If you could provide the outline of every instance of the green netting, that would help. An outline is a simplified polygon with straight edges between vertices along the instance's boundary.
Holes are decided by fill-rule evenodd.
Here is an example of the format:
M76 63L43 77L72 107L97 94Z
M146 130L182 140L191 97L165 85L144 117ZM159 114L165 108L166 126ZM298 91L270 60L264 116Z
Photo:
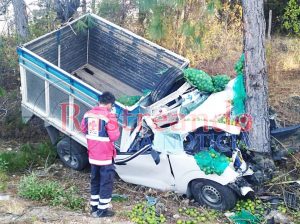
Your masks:
M126 106L132 106L138 102L141 98L143 96L131 96L125 95L120 97L115 101L117 101ZM148 95L148 94L152 91L148 89L144 89L143 91L142 89L143 95L144 96Z
M117 101L126 106L132 106L138 102L141 98L141 96L130 96L124 95L126 96L122 96L117 99Z
M200 168L206 175L210 174L214 174L221 175L230 163L231 159L217 152L212 148L208 149L210 150L205 150L198 153L194 156L195 160L196 160L197 164Z
M255 216L251 213L243 209L239 212L234 215L230 217L229 218L236 224L257 224L261 223L260 219Z
M230 80L230 77L228 75L224 74L217 74L219 75L212 76L212 79L214 87L214 92L218 92L223 91Z
M192 68L189 68L184 70L184 76L187 81L188 82L192 85L196 87L199 91L211 93L212 92L214 92L214 88L213 84L212 79L208 74L201 70L196 69Z
M236 79L234 83L233 89L234 93L233 102L232 101L233 105L232 115L234 116L238 116L245 113L245 107L244 103L246 98L246 93L244 83L244 77L243 73L244 65L244 55L243 53L241 57L239 60L235 65L235 70L237 75Z

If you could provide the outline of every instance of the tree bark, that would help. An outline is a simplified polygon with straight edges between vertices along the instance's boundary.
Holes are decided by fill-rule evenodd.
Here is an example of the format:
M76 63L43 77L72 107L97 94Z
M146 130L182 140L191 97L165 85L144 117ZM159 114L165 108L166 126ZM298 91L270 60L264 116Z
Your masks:
M28 17L26 9L26 5L24 1L25 0L12 0L12 2L14 10L14 14L16 31L18 38L20 38L20 41L24 41L28 38L29 34L28 23Z
M246 107L247 113L251 115L253 124L252 128L249 132L250 147L251 151L268 153L271 151L270 146L270 135L268 105L268 89L267 70L265 46L265 27L266 27L263 8L263 0L242 0L243 8L244 34L245 71L244 69L245 77L245 85L247 94Z
M54 2L55 8L57 15L58 19L60 19L63 23L69 21L69 20L77 10L80 5L80 0L55 0Z
M91 5L91 9L92 13L96 13L96 0L92 0Z
M87 10L87 4L86 0L82 0L82 13L85 14L86 14Z
M272 10L269 10L269 15L268 30L268 39L270 40L271 39L271 35L272 23Z

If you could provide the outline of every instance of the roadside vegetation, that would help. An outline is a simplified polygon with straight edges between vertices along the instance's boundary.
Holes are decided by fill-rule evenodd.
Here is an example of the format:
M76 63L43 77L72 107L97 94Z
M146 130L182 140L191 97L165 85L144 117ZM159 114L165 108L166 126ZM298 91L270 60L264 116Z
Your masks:
M0 151L0 168L8 173L13 174L11 173L30 171L37 167L42 167L46 168L53 163L56 158L56 151L50 143L40 143L36 145L31 145L27 143L21 146L19 150L15 151L14 150L8 151Z
M33 200L38 201L49 204L53 206L66 207L75 210L82 209L85 203L84 199L78 195L78 190L73 186L66 188L61 184L55 181L51 180L44 180L37 177L36 174L33 173L27 176L23 176L20 181L18 189L18 195L24 198Z
M243 48L242 35L242 9L239 1L183 1L179 0L177 6L166 4L172 1L161 1L166 3L162 5L149 4L141 5L142 9L139 14L134 13L139 6L133 3L122 8L121 1L115 0L103 0L98 2L95 12L99 15L190 59L192 66L200 69L212 75L219 74L227 74L234 78L234 64L240 56ZM47 138L43 129L43 124L38 120L32 120L27 124L22 123L20 106L21 104L19 70L16 49L19 40L13 35L5 36L0 34L0 139L17 141L22 145L16 148L0 150L0 193L8 192L11 181L18 186L16 190L19 197L53 206L64 207L69 209L83 211L88 199L78 192L85 188L80 185L77 189L78 174L67 184L59 178L40 176L34 171L47 168L56 161L56 152L52 145L47 142L31 144L25 142L39 142ZM269 95L270 105L275 109L281 126L300 123L300 90L299 86L300 56L300 22L300 4L295 0L271 0L266 3L265 12L267 16L269 8L273 10L273 15L271 39L266 42L269 83ZM183 199L177 200L175 196L164 197L156 191L144 190L119 181L116 186L116 192L129 195L129 201L123 201L115 202L122 212L125 206L127 210L122 213L122 218L137 223L153 223L162 222L183 224L204 222L217 223L229 222L223 213L200 207L192 202L182 203ZM267 188L274 194L281 194L285 185L275 185L277 183L300 179L299 152L288 156L287 164L280 164L280 178L274 178ZM46 13L42 13L46 9L42 6L38 16L34 16L34 21L29 22L30 40L51 31L60 26L55 18L56 14L52 8ZM240 200L233 212L249 211L259 217L261 222L266 221L264 216L271 208L271 204L258 200ZM169 211L164 210L158 215L153 213L154 208L145 204L145 198L146 194L161 198ZM296 223L300 221L300 211L288 209L285 203L281 202L278 207L278 212L288 216ZM299 137L288 142L300 141ZM16 175L12 181L11 175ZM140 1L145 3L154 1Z

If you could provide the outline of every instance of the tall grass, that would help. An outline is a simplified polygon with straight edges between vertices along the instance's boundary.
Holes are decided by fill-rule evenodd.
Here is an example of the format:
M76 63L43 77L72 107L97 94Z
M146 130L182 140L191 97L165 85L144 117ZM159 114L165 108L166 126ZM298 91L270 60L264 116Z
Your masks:
M0 168L5 166L5 171L9 173L22 172L33 167L38 166L49 166L49 164L53 163L56 157L56 151L50 143L41 143L35 146L29 144L25 144L21 146L20 150L16 151L10 151L0 152Z
M20 181L18 189L18 194L22 197L28 199L50 203L50 205L57 206L62 206L67 207L75 210L84 208L84 199L78 196L77 189L74 187L66 188L56 181L39 179L33 172L30 176L24 176Z

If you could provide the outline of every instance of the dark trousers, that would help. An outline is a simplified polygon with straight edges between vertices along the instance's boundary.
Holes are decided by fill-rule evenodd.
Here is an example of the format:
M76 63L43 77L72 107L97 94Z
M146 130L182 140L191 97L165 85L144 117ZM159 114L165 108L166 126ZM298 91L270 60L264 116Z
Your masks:
M110 201L111 203L111 199L113 188L113 184L115 173L115 168L113 164L109 165L100 166L91 164L91 199L90 203L92 207L92 210L100 209L107 209L109 206Z

